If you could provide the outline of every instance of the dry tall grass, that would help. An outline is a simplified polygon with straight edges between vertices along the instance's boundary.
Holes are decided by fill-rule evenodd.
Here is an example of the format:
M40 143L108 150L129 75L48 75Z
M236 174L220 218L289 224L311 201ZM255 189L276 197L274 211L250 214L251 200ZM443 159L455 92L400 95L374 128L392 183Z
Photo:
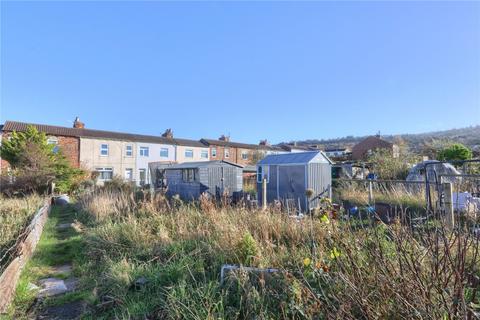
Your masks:
M20 198L9 198L0 196L0 272L3 266L7 263L8 259L7 252L15 243L17 239L28 224L35 213L43 204L44 198L35 194L34 194Z
M470 234L451 232L440 227L416 236L399 224L388 226L381 224L365 229L353 229L350 224L335 220L327 215L296 220L274 210L263 212L213 204L206 198L199 204L183 204L160 197L140 201L131 194L104 191L79 198L79 206L94 219L87 233L87 247L90 264L84 268L94 275L99 302L94 314L115 318L146 317L150 319L273 319L308 319L331 318L354 319L437 319L472 318L479 312L480 278L479 240ZM219 281L220 266L224 264L234 264L277 268L281 271L270 276L257 278L242 272L222 285ZM139 289L135 282L140 277L147 278L147 284ZM325 202L324 212L330 212L329 202Z

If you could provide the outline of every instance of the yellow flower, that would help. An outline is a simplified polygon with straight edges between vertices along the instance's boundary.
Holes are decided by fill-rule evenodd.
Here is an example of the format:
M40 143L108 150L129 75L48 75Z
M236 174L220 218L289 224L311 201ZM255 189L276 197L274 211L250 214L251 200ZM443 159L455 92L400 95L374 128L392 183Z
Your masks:
M306 257L303 261L304 266L306 267L310 266L311 262L311 259L307 257L307 259Z

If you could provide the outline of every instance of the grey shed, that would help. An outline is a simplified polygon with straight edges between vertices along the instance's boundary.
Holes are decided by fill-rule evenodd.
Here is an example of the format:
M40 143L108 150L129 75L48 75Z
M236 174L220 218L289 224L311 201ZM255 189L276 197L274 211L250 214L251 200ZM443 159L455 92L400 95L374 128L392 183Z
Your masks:
M258 198L263 204L262 193L262 181L265 177L267 181L267 202L270 203L275 200L279 200L286 204L286 200L292 201L297 207L299 203L302 212L306 212L311 208L317 206L320 196L329 196L332 182L331 171L333 162L321 151L312 151L310 152L304 152L269 155L257 163L257 188ZM311 201L306 197L306 189L312 189L314 193Z
M200 162L187 162L179 164L157 162L149 163L149 166L152 178L153 186L156 190L165 189L168 196L179 195L182 200L197 200L201 194L205 192L215 196L220 196L225 190L231 197L241 193L243 188L243 178L242 174L243 166L225 161L202 161Z

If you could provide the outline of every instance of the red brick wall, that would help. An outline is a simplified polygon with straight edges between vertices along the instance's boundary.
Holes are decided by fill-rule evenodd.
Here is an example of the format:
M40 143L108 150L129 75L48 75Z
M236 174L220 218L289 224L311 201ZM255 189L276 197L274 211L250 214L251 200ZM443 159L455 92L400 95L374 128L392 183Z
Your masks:
M71 164L73 166L78 168L79 167L79 163L80 139L76 137L69 137L59 136L58 139L58 146L59 146L62 153L67 159Z
M228 147L230 152L229 157L230 158L225 158L224 155L225 147L221 146L215 146L211 145L210 148L210 160L223 160L236 163L237 161L237 148L232 147ZM216 148L216 157L212 157L212 149Z
M58 141L58 145L62 153L71 164L73 166L79 168L79 153L80 145L79 138L75 137L57 136ZM0 163L0 172L5 173L4 170L7 170L9 163L2 159ZM5 131L2 135L2 139L7 139L10 133L5 133Z

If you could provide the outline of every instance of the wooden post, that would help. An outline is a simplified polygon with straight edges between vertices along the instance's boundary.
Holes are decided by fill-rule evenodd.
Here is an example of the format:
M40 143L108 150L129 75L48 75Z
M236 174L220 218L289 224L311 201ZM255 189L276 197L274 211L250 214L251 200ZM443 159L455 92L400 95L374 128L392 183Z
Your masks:
M373 199L373 191L372 182L373 181L369 180L368 185L368 201L369 205L372 205Z
M454 218L453 197L452 183L443 183L444 201L444 212L445 216L444 219L446 227L453 230L455 222Z
M262 183L262 209L265 210L267 209L267 182L266 178L263 178Z

